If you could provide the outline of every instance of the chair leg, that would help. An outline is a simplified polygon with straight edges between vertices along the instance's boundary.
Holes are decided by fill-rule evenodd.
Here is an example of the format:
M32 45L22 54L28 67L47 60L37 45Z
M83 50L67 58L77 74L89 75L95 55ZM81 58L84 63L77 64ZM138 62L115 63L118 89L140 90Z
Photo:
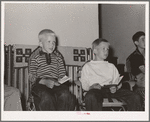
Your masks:
M104 111L126 111L126 108L124 106L120 106L118 107L107 107L102 110Z

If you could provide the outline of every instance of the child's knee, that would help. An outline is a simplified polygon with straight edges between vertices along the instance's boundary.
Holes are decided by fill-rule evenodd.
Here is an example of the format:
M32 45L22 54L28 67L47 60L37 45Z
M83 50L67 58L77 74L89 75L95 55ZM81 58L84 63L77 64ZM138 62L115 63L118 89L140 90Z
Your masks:
M60 97L66 98L71 97L71 93L67 90L63 90L60 94Z
M88 94L85 95L85 100L90 100L88 99L92 100L96 99L95 93L90 91L86 93Z
M94 101L92 100L96 101L94 100L101 102L103 101L103 97L101 93L101 91L97 90L93 89L95 90L92 90L88 91L86 95L85 96L85 101L90 100L91 100Z

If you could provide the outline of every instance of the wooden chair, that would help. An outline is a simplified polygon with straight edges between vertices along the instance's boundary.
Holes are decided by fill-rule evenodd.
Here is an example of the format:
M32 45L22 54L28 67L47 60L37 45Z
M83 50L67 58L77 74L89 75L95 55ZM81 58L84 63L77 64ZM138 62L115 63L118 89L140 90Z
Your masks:
M105 111L126 111L126 103L123 101L118 101L117 99L113 98L104 98L103 100L103 104L102 104L104 112ZM84 98L86 93L82 88L82 85L80 81L81 73L81 67L79 72L78 70L78 80L75 81L76 86L77 84L78 89L78 93L77 97L78 103L78 110L83 111L85 111L85 109L86 111Z
M28 61L31 59L29 58L31 54L37 47L37 45L25 45L15 44L17 45L13 45L5 46L5 54L7 54L5 57L6 62L5 66L6 76L5 83L8 85L18 88L21 92L23 106L23 110L35 110L35 108L34 104L31 104L31 106L26 108L24 107L28 106L28 97L29 99L31 89L31 85L28 79ZM71 84L69 88L70 92L75 95L80 105L77 106L79 106L83 105L84 107L84 100L83 91L79 81L79 79L77 75L77 72L87 60L91 60L93 55L92 56L92 52L91 48L79 47L74 47L58 46L58 50L61 52L64 57L66 66L67 75L72 78L69 80L70 84ZM112 102L111 105L108 99L107 99L105 100L104 101L104 106L108 107L113 106L115 106L115 104L112 105ZM125 105L123 102L119 103L121 102L117 103L114 99L114 103ZM31 101L33 101L31 97Z

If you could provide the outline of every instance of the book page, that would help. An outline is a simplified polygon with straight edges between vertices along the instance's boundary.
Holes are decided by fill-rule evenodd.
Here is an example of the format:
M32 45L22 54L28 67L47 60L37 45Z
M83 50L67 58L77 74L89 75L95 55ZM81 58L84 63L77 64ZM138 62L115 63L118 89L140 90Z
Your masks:
M118 85L124 76L120 76L119 78L118 76L118 80L116 80L115 84Z
M66 82L71 79L71 78L65 75L63 78L58 81L61 85L62 84Z
M112 84L104 85L105 88L108 88L114 86L118 86L119 85L121 81L124 76L121 76L117 78L116 82Z

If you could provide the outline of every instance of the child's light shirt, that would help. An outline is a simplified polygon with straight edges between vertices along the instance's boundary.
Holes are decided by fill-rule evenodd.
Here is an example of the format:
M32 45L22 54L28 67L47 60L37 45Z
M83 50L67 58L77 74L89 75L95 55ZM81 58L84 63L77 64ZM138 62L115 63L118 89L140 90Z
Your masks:
M82 70L81 75L81 80L80 78L82 85L83 89L87 91L89 90L89 87L96 83L98 83L102 86L110 84L114 84L116 80L117 80L120 75L117 69L114 65L115 64L112 64L106 61L95 61L91 60L91 61L85 64Z

